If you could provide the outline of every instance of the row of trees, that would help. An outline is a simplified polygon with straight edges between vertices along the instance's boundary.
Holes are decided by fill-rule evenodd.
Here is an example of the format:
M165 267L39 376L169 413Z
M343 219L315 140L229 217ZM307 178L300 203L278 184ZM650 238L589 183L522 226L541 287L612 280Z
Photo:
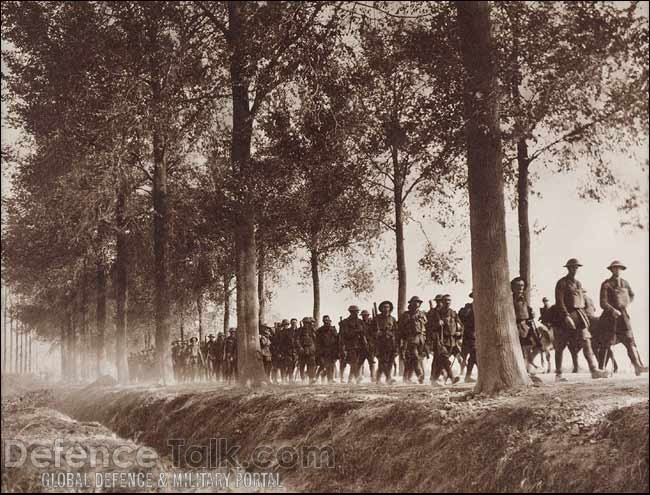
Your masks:
M105 355L109 311L114 315L115 359L119 381L126 381L126 335L154 333L162 381L170 379L169 342L173 316L196 312L200 334L207 301L223 306L224 328L229 327L230 295L236 295L240 376L253 384L263 378L256 356L259 321L264 319L272 279L298 256L305 256L312 281L315 319L320 313L320 275L340 255L373 250L384 231L394 232L398 312L405 310L407 285L404 228L416 207L436 215L459 197L469 197L474 287L484 289L508 275L499 256L488 279L477 277L478 233L493 229L504 208L499 195L480 191L495 179L479 160L501 160L500 144L481 141L486 129L468 127L481 121L473 109L481 109L506 153L503 168L491 170L511 185L519 213L521 275L530 283L530 232L527 204L535 176L530 166L541 161L552 172L580 165L593 171L595 198L617 182L603 157L608 150L627 149L647 135L647 25L634 2L626 6L580 2L504 2L493 5L492 28L486 31L487 7L479 3L365 2L107 2L7 2L1 16L7 73L2 76L11 125L23 131L22 154L3 148L3 165L15 166L11 196L3 202L3 280L29 301L31 327L41 335L61 341L63 356L76 354L79 336L93 327L98 372ZM454 274L447 246L434 246L420 262L438 281ZM367 271L353 269L350 288L371 289ZM488 322L507 322L505 305L500 316L476 309ZM490 76L480 82L469 77L469 66ZM494 220L477 211L496 207ZM489 55L473 53L481 45Z

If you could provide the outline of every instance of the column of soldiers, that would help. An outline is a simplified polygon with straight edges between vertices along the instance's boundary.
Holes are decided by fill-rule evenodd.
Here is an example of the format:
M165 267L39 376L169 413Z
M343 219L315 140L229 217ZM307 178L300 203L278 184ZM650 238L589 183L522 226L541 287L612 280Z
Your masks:
M619 261L613 261L607 268L613 274L600 285L600 305L603 312L598 318L595 305L576 276L579 268L583 266L576 258L570 258L564 266L568 273L558 281L555 288L555 305L550 306L547 298L543 298L543 306L540 310L541 329L536 326L534 313L526 301L524 280L517 276L511 283L515 312L522 350L529 372L532 373L533 358L537 350L548 350L550 341L555 350L556 381L567 381L562 375L562 365L564 349L570 349L574 362L574 372L578 371L577 362L578 351L582 351L593 379L607 378L609 374L605 369L613 345L621 343L625 346L636 375L649 372L642 362L634 338L629 315L628 308L634 298L634 294L629 284L620 275L627 267Z
M420 384L425 382L424 358L431 360L429 382L433 385L455 384L462 378L454 373L453 364L458 361L466 383L474 382L473 372L478 366L476 352L476 330L472 301L468 302L457 312L451 308L452 298L448 295L436 295L425 314L420 308L424 301L415 295L408 302L408 309L396 319L392 314L394 307L389 300L373 306L372 314L352 304L348 309L349 316L340 319L338 332L329 316L325 315L319 328L314 318L285 319L271 327L265 324L260 324L260 357L268 383L333 383L337 378L343 383L348 369L347 383L361 383L366 362L372 382L394 384L399 361L403 366L402 380L409 384L414 377ZM534 356L542 350L548 351L550 341L555 348L556 379L561 382L563 350L568 347L575 361L578 351L582 349L593 378L609 376L602 368L611 356L611 346L619 342L624 344L637 374L648 371L641 362L632 331L627 308L635 297L629 284L619 276L626 267L616 260L608 268L613 274L601 286L600 303L604 313L598 319L596 309L575 275L581 264L575 259L570 259L565 265L569 273L557 282L554 307L544 297L538 325L527 298L525 281L519 276L511 281L514 311L522 350L529 373L534 374ZM172 343L172 359L175 378L179 382L209 379L233 383L237 377L237 346L236 329L231 328L227 337L222 333L211 335L201 344L196 337ZM141 351L146 358L133 355L129 358L131 376L143 381L154 366L153 349ZM605 336L592 346L592 332L597 326Z

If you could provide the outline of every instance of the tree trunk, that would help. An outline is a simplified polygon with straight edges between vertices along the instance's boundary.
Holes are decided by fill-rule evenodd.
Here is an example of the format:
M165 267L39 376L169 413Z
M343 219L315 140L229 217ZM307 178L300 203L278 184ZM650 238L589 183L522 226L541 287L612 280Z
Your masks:
M116 251L115 268L116 328L116 353L115 358L118 382L125 385L129 380L127 356L127 321L128 287L128 248L126 212L128 197L128 189L125 179L120 171L115 213L116 227Z
M229 43L232 51L230 69L232 90L233 112L231 147L231 159L235 177L241 187L238 204L237 245L236 249L239 259L237 276L238 296L238 313L237 317L238 333L238 380L243 384L255 385L264 381L265 375L261 360L258 359L259 343L257 277L257 258L255 234L255 211L252 199L252 192L248 184L250 176L249 172L253 117L250 112L249 99L249 82L246 75L245 56L243 49L244 29L242 25L241 10L242 2L228 2L229 30Z
M18 354L18 373L23 374L23 353L24 331L24 325L19 321L18 329L19 327L18 342L19 347Z
M465 70L464 106L465 128L468 157L468 169L473 287L475 296L474 305L477 333L477 361L481 371L476 387L478 393L495 393L501 390L530 385L519 343L510 291L505 224L505 213L498 113L498 102L496 70L493 60L489 4L485 2L456 2L462 57Z
M68 376L67 367L67 333L66 328L67 322L62 322L60 329L60 340L61 338L60 347L61 371L61 376L63 381L66 381Z
M180 321L180 338L182 342L184 339L184 320L181 312Z
M531 284L530 249L530 233L528 208L529 200L529 168L530 164L526 137L527 133L524 123L524 116L522 115L520 86L521 82L521 73L519 63L519 41L520 33L519 20L516 16L512 22L512 56L513 60L511 90L515 115L515 131L517 138L517 158L518 170L517 193L519 240L519 274L525 281L526 296L529 301Z
M529 170L528 147L525 139L521 138L517 144L518 180L517 184L518 206L519 247L520 254L519 265L519 275L524 279L526 287L526 297L529 300L531 284L531 260L530 255L531 244L529 218L529 197L530 193L529 180Z
M9 358L8 367L10 373L15 371L15 366L12 364L15 359L14 344L14 323L13 314L10 314L9 319L9 334L10 338L9 351Z
M265 279L266 263L265 265L266 258L263 244L259 246L258 267L258 289L259 311L259 315L258 320L260 324L265 323L266 314Z
M75 381L77 380L78 366L78 344L76 324L75 318L76 316L77 305L74 303L73 309L70 315L68 344L69 350L69 356L68 360L69 364L69 374L70 380Z
M5 292L4 306L3 321L3 349L2 368L2 372L5 373L7 372L7 344L7 335L9 331L7 324L7 316L9 296L9 292L8 288Z
M398 192L396 187L395 196L395 223L396 245L396 255L398 278L398 289L397 312L398 317L406 310L407 288L407 278L405 254L404 239L404 235L403 206L401 200L401 190Z
M28 361L28 370L30 374L33 372L33 363L32 358L33 344L32 331L31 328L28 337L29 346Z
M230 296L231 298L230 289L230 282L231 276L228 274L223 274L224 303L223 330L224 335L228 335L228 331L230 326Z
M312 249L310 262L311 268L312 281L313 289L313 317L317 323L320 322L320 287L319 266L319 262L318 253Z
M98 259L96 266L96 324L97 330L96 353L96 372L98 376L102 376L102 364L104 359L105 347L106 308L106 272L103 260Z
M203 307L202 296L203 295L199 294L196 299L197 312L198 316L198 323L199 343L203 345L203 332L202 319Z

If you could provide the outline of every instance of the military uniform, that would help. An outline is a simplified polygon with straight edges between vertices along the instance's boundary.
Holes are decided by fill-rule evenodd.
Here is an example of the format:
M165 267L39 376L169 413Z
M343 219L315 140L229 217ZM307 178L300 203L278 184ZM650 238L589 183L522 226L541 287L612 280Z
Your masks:
M601 283L600 296L600 303L603 313L600 318L600 328L603 333L602 340L606 348L619 342L624 345L637 375L648 370L641 364L632 329L628 308L634 299L634 294L628 282L619 276L613 276ZM624 270L625 266L617 261L613 261L608 268L618 267ZM600 362L604 362L603 355Z
M438 320L433 321L432 326L434 349L434 369L432 373L432 385L438 379L444 370L454 383L458 381L458 378L453 376L451 365L450 356L460 352L460 345L463 333L463 326L456 312L450 308L443 306L438 312Z
M378 329L376 336L376 353L378 360L378 368L375 380L378 384L383 374L387 383L393 383L392 372L394 362L399 350L397 339L398 325L396 319L390 315L385 316L380 313L374 317L375 324Z
M328 383L332 383L334 379L335 362L338 356L339 350L338 336L334 325L323 325L317 329L316 336L316 342L317 358L319 369L319 374L327 377Z
M237 339L234 330L231 329L228 337L226 337L224 344L224 370L225 380L229 383L236 380L237 368Z
M300 328L291 326L283 334L282 345L282 349L285 359L285 371L284 373L286 380L292 383L294 382L294 374L298 358L296 339Z
M404 357L404 381L409 381L413 372L415 372L419 382L423 383L424 379L423 360L426 351L425 347L426 341L426 330L427 318L424 312L417 309L404 311L399 319L399 330L400 350ZM421 300L412 297L409 302L416 300L421 303Z
M598 371L596 360L591 345L590 320L587 313L583 287L577 279L570 273L558 281L555 288L556 308L559 322L554 337L556 372L557 379L561 379L563 350L570 344L571 340L575 340L581 343L584 354L593 378L601 378L608 375ZM575 259L571 259L565 264L566 268L583 266ZM571 326L567 320L572 321Z
M285 369L285 357L283 353L283 348L282 343L286 329L281 325L271 337L270 347L272 364L272 380L276 383L284 379ZM287 327L289 324L288 320L285 319Z
M532 308L528 304L525 294L514 291L513 294L513 303L520 344L528 372L530 372L533 348L541 348L541 340L537 332ZM514 280L519 280L524 281L520 278Z
M311 384L315 381L316 361L316 331L313 327L310 319L304 319L302 327L298 329L296 341L298 352L298 358L301 380L305 381L305 371Z
M468 382L472 381L471 376L474 366L476 366L476 338L475 323L473 309L473 303L469 302L458 312L458 316L463 326L463 338L460 357L462 361L466 366L466 372L465 381Z
M352 380L360 381L360 372L361 357L367 348L367 343L365 333L365 325L362 320L357 317L350 316L340 322L341 349L343 355L342 360L350 364L350 373L348 383L352 383ZM343 374L343 367L340 373Z
M375 352L376 354L375 346L376 326L371 318L363 318L364 314L368 316L368 312L365 309L362 313L362 321L364 325L364 333L366 338L367 346L362 349L360 356L360 370L362 369L365 361L369 362L368 363L370 373L371 381L374 381L375 377Z
M265 373L267 380L271 380L272 357L271 350L271 339L268 330L263 330L260 336L260 352Z

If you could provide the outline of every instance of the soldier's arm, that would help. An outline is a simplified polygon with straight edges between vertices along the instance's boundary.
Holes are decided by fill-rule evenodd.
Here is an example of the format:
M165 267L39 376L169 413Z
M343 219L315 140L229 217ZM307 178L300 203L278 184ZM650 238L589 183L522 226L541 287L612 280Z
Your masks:
M568 311L565 304L564 299L564 293L565 289L564 284L562 279L557 282L555 290L556 307L558 312L562 317L566 317L568 315Z
M600 294L600 305L603 311L614 312L615 308L610 304L608 299L609 285L608 281L604 281L601 285Z
M629 295L630 302L633 302L634 298L634 293L631 288L631 287L627 281L624 281L625 285L627 288Z

